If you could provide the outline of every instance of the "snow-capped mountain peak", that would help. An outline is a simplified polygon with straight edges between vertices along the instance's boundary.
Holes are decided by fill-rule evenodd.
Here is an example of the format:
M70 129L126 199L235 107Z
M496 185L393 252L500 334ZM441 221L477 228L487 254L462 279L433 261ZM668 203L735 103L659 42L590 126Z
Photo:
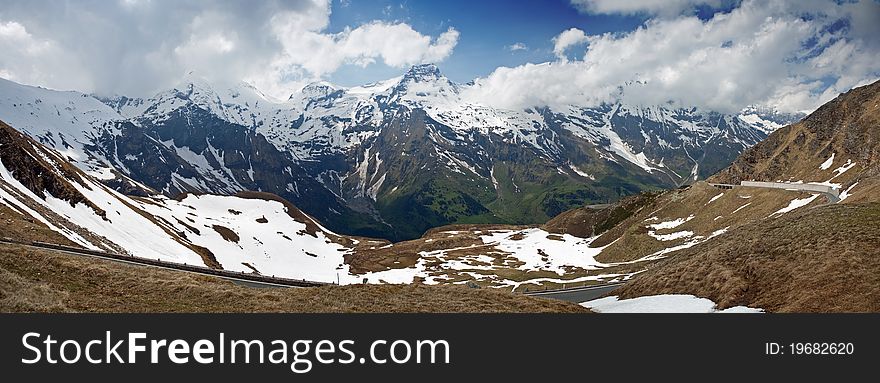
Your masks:
M784 126L797 122L807 115L804 113L788 113L780 112L774 108L755 106L751 106L742 110L738 117L745 122L763 131L768 134Z
M420 64L412 66L403 76L402 82L427 82L434 81L441 78L443 76L439 68L434 64Z
M437 66L433 64L421 64L412 67L406 72L396 86L391 90L390 97L391 101L410 101L418 106L429 105L437 103L454 103L461 104L462 102L460 95L460 86L454 83L444 76L442 74Z
M330 82L324 81L319 81L308 84L299 92L302 98L313 99L323 98L341 89ZM293 98L294 94L290 97Z

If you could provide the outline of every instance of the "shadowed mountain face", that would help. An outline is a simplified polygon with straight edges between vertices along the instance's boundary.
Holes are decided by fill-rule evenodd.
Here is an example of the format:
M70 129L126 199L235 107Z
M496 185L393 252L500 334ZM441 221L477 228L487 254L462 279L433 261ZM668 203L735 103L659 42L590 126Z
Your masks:
M171 196L184 192L231 194L245 190L265 191L282 196L338 232L399 240L416 238L430 228L453 223L538 224L568 209L587 204L608 202L646 190L674 187L704 178L727 166L739 153L761 140L782 121L798 117L746 111L736 116L689 109L672 110L657 106L603 105L591 108L499 110L468 102L461 95L467 86L449 82L435 65L419 65L398 78L354 88L339 88L327 83L311 84L285 101L271 100L247 84L220 88L193 76L177 87L148 99L116 98L100 99L73 92L57 92L0 81L0 118L67 156L71 163L124 193L146 195L156 192Z

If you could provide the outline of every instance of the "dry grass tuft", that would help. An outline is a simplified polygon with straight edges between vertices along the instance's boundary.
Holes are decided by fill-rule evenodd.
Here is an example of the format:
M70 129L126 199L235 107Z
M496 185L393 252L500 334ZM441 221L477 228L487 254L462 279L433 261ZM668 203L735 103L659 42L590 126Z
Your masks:
M55 290L46 283L34 283L6 270L0 269L0 306L4 311L25 312L50 312L65 311L67 308L64 303L67 299L67 293L62 291Z

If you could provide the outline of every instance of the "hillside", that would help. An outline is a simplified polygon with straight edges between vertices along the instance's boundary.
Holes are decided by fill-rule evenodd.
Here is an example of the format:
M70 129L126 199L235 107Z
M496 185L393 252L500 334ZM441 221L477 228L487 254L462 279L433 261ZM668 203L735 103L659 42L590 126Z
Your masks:
M613 294L624 298L662 294L690 294L711 299L721 308L737 306L759 307L772 312L880 312L880 227L880 203L828 205L799 211L734 229L712 240L678 252L637 277Z
M140 197L122 195L72 165L56 151L47 148L0 121L0 205L10 217L4 225L3 235L21 239L34 239L78 246L89 249L237 271L261 273L327 282L348 278L350 282L358 279L349 275L344 264L343 253L352 251L360 241L354 238L340 236L328 231L287 201L267 193L245 192L230 196L184 194L175 199L160 196ZM41 238L21 229L20 221L32 223L39 232L51 231L58 234Z
M609 248L598 260L621 259L656 250L658 246L643 235L696 238L701 233L718 230L711 240L685 242L676 250L656 259L656 263L615 293L625 298L662 294L689 294L712 299L722 308L742 305L777 312L876 312L880 307L880 225L880 193L877 188L880 178L878 162L880 125L880 85L880 81L841 95L798 123L779 129L764 141L747 151L728 168L710 178L711 182L736 183L742 180L813 182L840 187L842 202L829 205L823 197L790 191L737 187L732 190L717 190L701 182L684 191L666 192L660 199L678 200L656 211L631 219L633 224L616 227L605 236L620 230L624 245ZM650 231L642 222L656 221L645 216L659 216L668 231ZM671 210L677 214L663 214Z
M184 312L188 313L209 312L370 313L413 313L417 312L454 313L495 313L499 312L528 313L534 312L583 313L588 311L570 303L528 297L490 289L471 289L459 286L379 285L330 286L315 288L261 289L241 286L215 278L81 257L29 249L14 245L0 245L0 312L148 312Z
M853 89L824 105L799 122L779 129L762 142L747 150L727 168L710 178L710 182L737 183L744 180L781 181L816 181L839 185L843 191L859 183L858 190L865 190L862 196L877 195L876 176L880 175L880 89L880 81L869 85Z

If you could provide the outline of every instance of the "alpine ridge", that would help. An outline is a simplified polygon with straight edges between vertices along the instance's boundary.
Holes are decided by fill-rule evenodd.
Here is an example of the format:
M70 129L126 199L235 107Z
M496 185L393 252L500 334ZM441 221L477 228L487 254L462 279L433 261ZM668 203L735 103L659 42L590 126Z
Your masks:
M416 238L432 227L460 223L539 224L570 208L592 203L606 203L641 191L675 187L711 176L780 125L800 116L777 115L774 121L766 111L746 110L740 115L725 115L701 110L610 104L587 108L501 110L469 101L462 95L469 85L457 84L444 77L437 65L416 65L400 77L358 87L340 87L324 82L309 84L285 100L274 100L247 83L217 86L189 73L179 86L149 98L103 97L29 87L0 79L0 118L71 159L71 163L121 192L145 196L155 191L169 197L188 192L231 195L246 190L269 192L289 200L336 232L398 240Z

